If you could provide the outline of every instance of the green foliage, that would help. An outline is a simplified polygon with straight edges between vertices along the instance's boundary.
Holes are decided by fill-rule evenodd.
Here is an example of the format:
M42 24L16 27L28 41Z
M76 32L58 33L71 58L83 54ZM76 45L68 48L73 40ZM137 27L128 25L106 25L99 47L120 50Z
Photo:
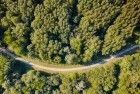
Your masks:
M58 64L62 63L71 64L85 64L100 57L111 54L116 53L117 51L130 44L140 44L140 35L139 31L140 19L140 0L0 0L0 46L5 46L18 55L23 55L28 56L52 63L56 63ZM13 60L9 58L2 54L0 54L0 93L4 91L5 94L130 94L140 94L140 55L136 54L129 56L124 57L118 61L109 63L99 67L93 69L85 73L57 74L49 74L33 70L29 70L25 65L18 61Z
M140 63L139 65L140 59L140 54L136 54L135 56L130 56L126 57L122 60L121 67L122 68L120 68L122 72L121 73L119 77L119 81L120 80L118 84L118 88L120 89L118 89L113 93L115 94L119 94L121 93L126 94L130 93L135 94L139 94L140 92L140 86L139 88L140 82L139 83L140 79L140 71L139 67L140 69Z
M79 63L79 59L76 54L68 54L70 55L66 55L65 60L68 64L74 64Z
M70 32L70 26L68 24L68 17L67 12L68 10L64 8L68 8L70 6L65 2L67 1L63 2L64 1L60 0L57 2L54 0L51 1L45 0L43 4L41 5L37 5L35 9L34 16L35 14L35 19L32 23L32 27L34 30L34 31L31 36L31 39L32 43L27 47L31 48L35 48L33 49L29 49L29 52L35 52L34 54L35 56L40 58L44 60L44 59L48 59L52 61L54 61L55 57L60 57L59 50L63 49L62 44L62 43L65 44L68 42L66 38L68 37L68 32Z
M6 65L6 64L9 60L4 56L1 54L0 55L0 84L1 86L4 81L4 77L6 72L6 70L5 70L7 66Z
M117 51L126 45L127 45L127 40L130 38L132 38L132 35L134 31L134 29L136 26L139 20L140 16L140 10L138 9L140 6L139 7L140 3L139 1L137 1L133 3L132 2L131 0L129 2L122 7L122 12L118 18L114 21L113 25L108 28L107 33L105 36L104 44L103 47L102 52L104 55L116 52Z
M16 54L21 55L25 55L27 52L27 46L29 43L31 29L30 25L32 18L33 20L34 5L32 0L18 0L18 2L16 1L8 0L4 1L2 0L1 3L1 4L5 5L5 9L4 14L6 14L2 17L1 18L1 23L2 27L5 31L4 38L4 42L9 46L10 50L14 51Z
M75 37L77 38L71 38L70 40L70 44L71 48L75 50L77 52L75 53L79 55L81 52L82 42L81 44L82 40L81 42L80 37Z
M0 3L0 42L2 46L6 46L17 55L23 55L28 56L42 60L51 63L55 63L62 64L66 63L73 64L85 64L92 60L96 60L101 57L115 53L120 50L124 47L135 43L139 44L139 37L136 33L134 28L139 27L140 11L140 4L139 0L135 0L135 2L132 0L89 0L29 0L1 0Z
M15 63L14 60L11 59L5 55L1 53L0 54L0 91L1 93L4 92L4 91L6 87L5 88L5 84L6 82L8 86L9 85L7 88L12 84L11 79L14 80L14 77L18 76L16 75L15 74L17 73L14 74L12 70L10 70L14 67L12 67L14 64ZM11 76L12 72L14 76L12 77ZM22 72L21 69L20 72Z
M86 44L84 50L85 51L83 55L83 61L86 62L90 62L88 61L92 60L92 57L93 59L96 54L97 56L98 51L99 53L101 41L100 40L98 37L93 36L92 38L88 39L87 40L85 44Z
M17 94L21 93L26 94L32 93L35 94L33 93L37 94L35 93L39 94L37 93L42 94L52 94L52 92L58 91L59 87L59 86L61 83L61 79L57 76L51 76L43 74L42 73L31 70L32 71L30 71L23 75L22 76L20 79L17 79L13 86L8 88L5 92L12 94Z
M138 45L139 43L140 45L140 21L136 27L135 26L133 37L134 35L135 41Z
M140 55L138 52L137 54L129 55L117 60L118 61L113 61L107 64L102 65L84 73L79 73L59 74L50 74L37 71L33 70L31 70L23 64L18 61L11 60L11 59L2 54L0 56L0 91L4 89L4 93L9 94L30 94L28 93L35 94L123 94L130 94L128 93L135 94L139 94L140 92L139 82L140 78L140 63L139 65L140 59Z

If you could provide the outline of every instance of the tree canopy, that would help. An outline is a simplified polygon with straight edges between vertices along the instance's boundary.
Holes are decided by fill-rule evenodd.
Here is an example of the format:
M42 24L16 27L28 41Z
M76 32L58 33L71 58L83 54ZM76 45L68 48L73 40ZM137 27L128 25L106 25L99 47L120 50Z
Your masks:
M17 55L21 55L28 56L52 63L65 64L85 64L92 60L96 60L97 56L101 57L116 53L116 52L129 45L135 44L139 44L140 39L136 30L140 24L140 1L138 0L95 0L1 0L0 3L0 43L2 46L6 46Z
M101 65L92 69L88 71L82 72L76 72L60 74L56 74L46 73L39 71L35 71L34 69L30 69L29 67L25 65L21 62L13 60L9 58L2 54L0 56L0 91L5 93L3 94L139 94L140 92L140 64L139 65L140 59L140 53L136 53L138 54L129 55L115 61L110 62L106 64Z

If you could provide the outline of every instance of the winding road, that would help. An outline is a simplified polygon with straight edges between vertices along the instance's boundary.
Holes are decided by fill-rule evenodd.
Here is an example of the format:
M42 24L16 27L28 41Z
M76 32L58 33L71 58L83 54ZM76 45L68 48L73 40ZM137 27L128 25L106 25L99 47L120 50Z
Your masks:
M9 51L4 48L1 47L0 50L0 52L4 53L8 55L16 60L22 61L23 63L28 65L34 68L38 68L37 69L42 71L57 72L64 72L75 71L79 71L92 68L104 63L106 63L110 61L115 58L117 58L128 52L137 49L135 48L140 48L140 45L134 45L136 46L132 46L121 51L113 55L108 58L96 63L96 64L93 62L90 63L92 64L85 66L70 68L58 68L54 67L40 66L42 65L35 64L24 59L19 57L17 57Z

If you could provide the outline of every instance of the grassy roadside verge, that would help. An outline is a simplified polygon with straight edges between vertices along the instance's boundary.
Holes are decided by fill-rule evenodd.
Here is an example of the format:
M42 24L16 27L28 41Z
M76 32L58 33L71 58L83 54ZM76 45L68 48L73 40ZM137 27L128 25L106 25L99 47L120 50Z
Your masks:
M78 64L74 65L62 64L49 64L45 61L42 61L38 59L33 59L29 57L22 56L21 58L22 58L28 61L33 63L34 64L41 65L39 66L43 66L46 67L44 66L48 67L59 68L65 68L63 67L67 68L71 68L85 66L83 65Z

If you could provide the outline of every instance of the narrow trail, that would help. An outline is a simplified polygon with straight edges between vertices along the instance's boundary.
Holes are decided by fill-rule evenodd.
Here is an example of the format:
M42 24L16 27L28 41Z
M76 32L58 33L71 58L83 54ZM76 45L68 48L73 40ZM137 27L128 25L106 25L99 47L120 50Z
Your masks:
M140 47L140 45L134 45L136 46L132 46L123 50L122 51L117 53L112 56L110 56L110 57L99 62L95 62L97 63L95 65L93 61L90 65L78 67L70 68L61 68L51 67L43 66L36 64L35 64L24 59L19 57L17 57L13 54L9 52L11 51L9 51L4 48L0 48L0 52L2 52L8 55L13 58L15 58L15 60L18 60L23 62L23 63L28 65L34 68L36 68L40 70L52 72L66 72L75 71L79 71L92 68L104 63L106 63L110 61L115 58L119 58L117 57L121 56L126 53L130 51L135 50L135 49Z

